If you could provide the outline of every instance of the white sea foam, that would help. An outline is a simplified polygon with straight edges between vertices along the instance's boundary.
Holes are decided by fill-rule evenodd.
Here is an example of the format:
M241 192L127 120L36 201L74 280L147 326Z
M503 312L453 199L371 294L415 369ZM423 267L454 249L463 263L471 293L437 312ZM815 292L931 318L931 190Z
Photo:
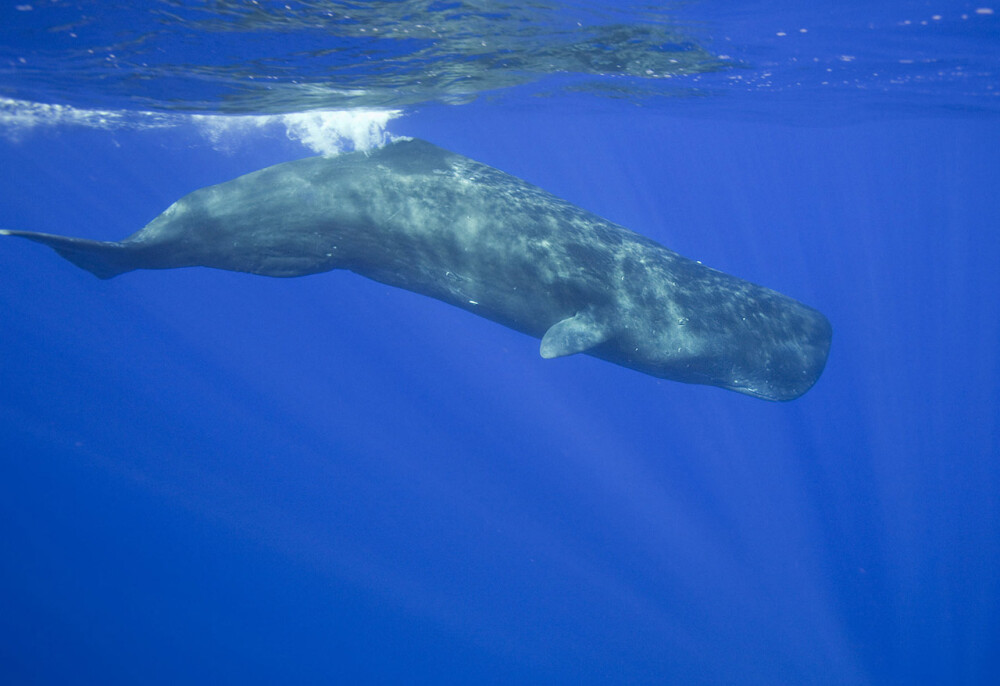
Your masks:
M320 111L273 115L196 115L168 114L140 111L123 111L88 109L0 98L0 134L9 140L19 141L35 129L63 127L82 127L111 130L124 129L140 130L191 125L217 149L232 150L264 131L283 129L288 138L319 154L332 155L349 150L365 150L382 145L393 139L387 129L388 123L402 113L398 110L366 110Z
M352 110L348 111L295 113L280 116L290 138L321 154L334 154L348 147L355 150L365 150L383 145L392 138L387 130L388 122L402 113L398 110Z
M218 148L227 149L254 132L275 127L283 127L288 138L298 142L312 151L325 155L334 155L347 150L365 150L380 146L393 139L387 130L388 122L402 113L397 110L349 110L345 111L316 111L278 115L244 116L193 115L192 119L201 132Z
M179 123L176 116L145 112L126 112L109 110L83 109L65 105L39 103L5 98L0 98L0 134L10 140L19 140L30 131L39 128L78 126L105 129L117 129L124 128L141 129L174 126Z

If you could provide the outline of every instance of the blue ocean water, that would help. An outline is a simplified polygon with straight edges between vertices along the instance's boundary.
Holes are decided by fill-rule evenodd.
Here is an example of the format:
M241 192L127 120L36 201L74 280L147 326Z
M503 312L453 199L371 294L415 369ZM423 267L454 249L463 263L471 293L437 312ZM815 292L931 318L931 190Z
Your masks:
M770 403L723 390L659 380L584 355L542 361L535 340L447 305L341 272L282 280L204 269L140 271L102 282L37 244L0 238L0 680L4 683L395 683L992 684L1000 670L1000 214L995 194L1000 178L1000 5L893 1L884 3L688 3L659 7L563 3L150 3L140 9L57 2L5 6L0 23L0 227L115 240L135 232L186 192L359 137L416 136L504 170L703 263L790 295L824 312L835 328L830 361L816 387L792 403ZM334 116L294 121L279 115L314 109L364 111L362 132Z

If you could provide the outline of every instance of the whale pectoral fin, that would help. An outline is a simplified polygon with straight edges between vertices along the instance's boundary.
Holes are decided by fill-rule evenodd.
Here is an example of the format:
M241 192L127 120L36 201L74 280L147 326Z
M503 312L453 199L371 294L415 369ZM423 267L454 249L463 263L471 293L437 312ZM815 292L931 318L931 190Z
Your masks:
M570 355L586 351L608 340L611 336L611 329L597 320L591 312L584 311L556 323L548 329L541 340L540 351L541 357L548 359Z

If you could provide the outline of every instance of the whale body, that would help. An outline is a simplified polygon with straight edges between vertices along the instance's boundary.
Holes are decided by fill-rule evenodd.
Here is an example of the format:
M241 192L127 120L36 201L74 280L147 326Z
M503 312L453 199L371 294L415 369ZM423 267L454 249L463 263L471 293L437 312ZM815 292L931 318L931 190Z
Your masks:
M823 314L784 295L686 259L659 244L560 199L520 179L423 141L408 139L372 151L303 159L272 166L221 184L200 189L180 199L141 230L120 242L105 242L15 230L0 231L48 245L73 263L104 279L133 270L202 266L275 277L293 277L341 269L447 302L541 340L540 354L549 359L583 352L660 378L717 386L768 400L792 400L814 385L826 363L832 331Z

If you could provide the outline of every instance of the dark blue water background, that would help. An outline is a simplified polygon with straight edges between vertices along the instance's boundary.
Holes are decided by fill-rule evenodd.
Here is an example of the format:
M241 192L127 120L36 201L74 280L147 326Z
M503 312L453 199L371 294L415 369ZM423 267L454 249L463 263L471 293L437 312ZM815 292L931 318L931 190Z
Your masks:
M679 12L712 61L725 52L733 65L663 87L618 77L530 79L507 95L410 94L390 133L417 136L512 173L704 263L788 294L826 313L836 332L828 368L814 390L791 404L773 404L722 390L661 381L585 356L542 361L537 341L440 303L339 272L286 281L203 269L139 272L101 282L36 244L0 240L0 682L9 683L413 683L988 684L1000 673L1000 267L998 19L967 3L896 2L779 8L684 5ZM9 126L0 144L0 226L106 239L130 235L186 192L309 152L274 131L215 145L181 119L171 128ZM0 96L121 110L129 80L102 91L99 65L80 82L20 74L8 63ZM52 37L6 26L18 50ZM150 110L168 112L166 80Z

